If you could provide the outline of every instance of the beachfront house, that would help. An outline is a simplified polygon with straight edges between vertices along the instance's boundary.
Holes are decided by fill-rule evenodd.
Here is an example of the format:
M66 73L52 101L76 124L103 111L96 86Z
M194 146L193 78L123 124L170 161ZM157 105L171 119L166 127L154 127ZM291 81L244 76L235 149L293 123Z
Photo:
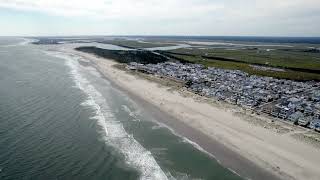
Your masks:
M273 107L267 106L266 106L262 108L262 112L266 113L267 114L271 114L272 108Z
M304 114L302 112L298 111L294 113L290 115L289 114L288 120L289 120L295 124L296 123L297 123L300 118L304 117Z
M317 129L315 128L320 127L320 120L318 119L314 119L310 122L309 127L309 128L313 129Z
M277 103L277 105L275 105L271 112L271 115L275 117L278 117L279 114L281 109L281 105L280 107Z
M237 103L237 99L238 101L239 97L240 96L234 95L230 97L230 103L236 105Z
M287 119L294 111L294 109L293 108L289 108L284 106L280 108L280 111L278 117L283 119Z
M318 110L317 109L314 113L314 118L316 119L320 119L320 111Z
M313 117L311 116L305 116L301 118L298 120L298 124L301 126L305 126L304 127L308 126L311 121L312 121Z

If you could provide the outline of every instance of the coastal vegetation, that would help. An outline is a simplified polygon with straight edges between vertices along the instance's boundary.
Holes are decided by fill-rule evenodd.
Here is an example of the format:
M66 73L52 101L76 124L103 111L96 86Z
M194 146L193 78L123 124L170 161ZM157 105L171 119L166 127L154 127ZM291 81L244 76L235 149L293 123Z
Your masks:
M320 71L320 53L312 52L306 50L294 49L273 49L275 50L265 49L252 48L242 49L204 49L194 48L190 49L182 48L183 49L170 50L169 53L177 53L183 55L190 55L199 56L210 59L223 59L231 61L242 62L252 64L256 64L274 67L277 67L289 69L312 70Z
M260 50L256 48L240 49L215 49L184 48L180 49L159 52L167 55L180 61L186 61L186 62L202 64L208 67L214 67L228 69L235 69L243 71L253 75L268 76L278 78L296 80L302 81L309 80L320 80L320 53L294 49L280 49L269 51L271 50ZM280 68L280 70L266 69L260 69L251 65L258 65L264 67Z
M113 59L118 62L121 63L125 63L136 62L144 64L150 64L148 63L154 64L167 61L168 60L166 57L159 54L156 54L151 51L137 50L132 51L120 50L110 50L94 47L79 47L75 49L77 50L97 55L101 57L109 59Z

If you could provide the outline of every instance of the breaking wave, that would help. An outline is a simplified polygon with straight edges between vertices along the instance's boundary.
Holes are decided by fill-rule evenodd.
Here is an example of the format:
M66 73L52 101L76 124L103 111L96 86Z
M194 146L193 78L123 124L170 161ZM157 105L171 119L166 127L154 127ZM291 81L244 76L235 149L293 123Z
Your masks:
M66 60L66 65L71 69L70 73L77 87L87 94L87 100L81 104L84 106L88 106L94 110L95 114L92 118L97 120L98 124L101 128L104 141L109 145L115 148L123 154L125 158L127 164L137 169L140 173L140 180L151 180L155 179L160 180L164 180L168 179L166 175L162 170L155 160L151 153L148 151L140 144L130 135L126 132L123 126L114 116L114 115L105 99L100 92L97 91L94 86L91 85L89 81L80 74L79 70L79 63L74 59L69 56L57 53L55 56Z

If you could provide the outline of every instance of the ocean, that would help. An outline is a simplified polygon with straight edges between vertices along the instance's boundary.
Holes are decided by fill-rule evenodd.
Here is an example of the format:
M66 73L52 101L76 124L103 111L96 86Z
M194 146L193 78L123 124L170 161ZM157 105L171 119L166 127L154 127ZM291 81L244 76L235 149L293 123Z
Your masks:
M108 180L163 179L210 179L238 180L242 178L223 166L212 156L208 154L187 139L178 135L168 127L160 123L141 106L116 87L107 79L103 77L92 66L83 66L78 63L79 57L73 55L47 51L39 46L27 44L24 40L16 38L0 38L0 180L17 180L21 179L30 180L71 180L104 179Z

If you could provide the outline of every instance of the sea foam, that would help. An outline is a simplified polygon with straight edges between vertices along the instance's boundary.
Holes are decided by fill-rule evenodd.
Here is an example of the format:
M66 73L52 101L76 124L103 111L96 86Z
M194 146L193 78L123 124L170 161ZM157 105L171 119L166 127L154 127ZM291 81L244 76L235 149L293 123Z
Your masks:
M97 120L98 124L101 128L104 141L109 145L115 148L123 154L125 158L126 163L135 168L141 172L140 179L145 180L164 180L168 179L166 175L162 170L155 160L151 153L147 150L133 138L133 136L128 134L125 130L120 122L115 118L113 113L105 99L99 91L97 91L93 85L91 85L89 81L81 75L80 70L81 67L77 61L76 57L73 57L59 53L54 56L65 59L68 67L70 67L70 73L77 87L87 94L87 100L81 104L84 106L87 106L93 109L95 114L92 118Z

